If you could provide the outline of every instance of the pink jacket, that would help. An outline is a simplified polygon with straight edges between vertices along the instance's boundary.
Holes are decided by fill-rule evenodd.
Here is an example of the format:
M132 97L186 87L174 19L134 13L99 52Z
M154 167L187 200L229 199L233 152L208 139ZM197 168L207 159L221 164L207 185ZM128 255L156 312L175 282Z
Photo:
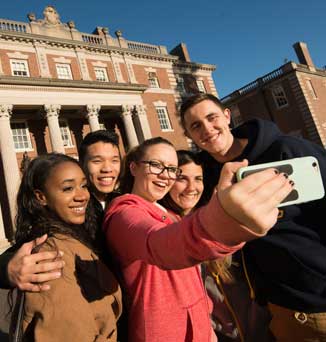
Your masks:
M222 257L234 252L243 246L241 242L256 237L250 231L228 216L220 206L214 194L208 205L199 209L194 213L175 223L157 206L135 195L129 194L117 198L113 201L105 216L103 228L105 232L108 246L118 263L122 272L123 282L129 313L129 341L134 342L146 341L151 342L212 342L212 333L209 302L200 275L199 268L194 266L202 261Z

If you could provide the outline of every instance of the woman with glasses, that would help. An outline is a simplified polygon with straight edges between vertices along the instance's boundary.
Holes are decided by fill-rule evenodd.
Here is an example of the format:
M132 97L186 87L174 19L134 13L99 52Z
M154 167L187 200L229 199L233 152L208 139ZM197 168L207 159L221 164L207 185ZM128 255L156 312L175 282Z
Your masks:
M235 171L241 166L245 166L246 162L229 164L225 167L218 186L209 203L192 214L178 220L157 202L167 194L180 174L176 152L172 144L163 138L158 137L147 140L130 152L127 156L121 184L123 195L113 201L105 217L103 228L106 234L108 248L113 252L121 272L121 284L123 288L129 316L128 329L129 341L136 342L144 341L153 342L188 342L192 341L209 342L217 340L211 326L209 314L211 310L201 278L199 269L196 265L205 260L220 258L234 252L243 246L243 242L264 235L277 219L276 205L291 191L291 186L284 176L276 174L273 170L267 170L248 177L233 186L232 181Z

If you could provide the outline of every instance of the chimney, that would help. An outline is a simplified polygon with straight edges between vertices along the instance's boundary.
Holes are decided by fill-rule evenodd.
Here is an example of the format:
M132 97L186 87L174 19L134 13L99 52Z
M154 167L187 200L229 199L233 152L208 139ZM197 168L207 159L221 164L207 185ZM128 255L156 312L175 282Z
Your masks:
M313 68L314 70L315 68L315 67L310 55L308 48L306 43L302 42L298 42L293 45L293 46L300 64L303 64Z
M191 62L187 47L185 43L181 43L178 45L170 51L170 54L173 55L178 56L182 61Z

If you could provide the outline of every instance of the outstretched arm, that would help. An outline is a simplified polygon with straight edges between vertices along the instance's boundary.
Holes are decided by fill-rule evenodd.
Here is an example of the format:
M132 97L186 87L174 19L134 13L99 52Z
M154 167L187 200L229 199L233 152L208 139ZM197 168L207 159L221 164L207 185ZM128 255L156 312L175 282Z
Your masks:
M239 167L246 166L247 162L226 164L223 169L217 191L212 197L209 203L196 211L191 215L185 217L179 222L167 225L160 214L155 215L147 209L146 204L140 203L136 196L128 195L113 202L105 218L104 225L107 241L114 254L123 265L128 265L136 260L142 260L165 269L178 269L191 266L202 261L226 256L242 247L244 242L263 236L276 223L278 212L276 207L287 195L292 190L292 186L284 175L275 173L273 169L266 170L249 176L238 183L234 183L234 176Z
M61 258L63 254L61 252L57 253L57 251L45 251L32 254L33 248L44 243L47 238L47 234L30 242L23 244L10 259L7 264L7 273L8 285L11 287L17 287L21 290L35 292L50 290L50 284L43 284L44 282L59 278L61 275L61 270L64 266L64 262Z

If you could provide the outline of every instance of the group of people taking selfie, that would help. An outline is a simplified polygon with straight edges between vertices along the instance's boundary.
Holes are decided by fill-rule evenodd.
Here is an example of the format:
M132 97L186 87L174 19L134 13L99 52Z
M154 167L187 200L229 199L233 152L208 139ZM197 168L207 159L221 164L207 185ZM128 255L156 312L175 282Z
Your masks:
M301 204L276 208L296 186L287 174L270 167L235 183L235 174L240 167L303 156L313 156L318 159L324 185L326 181L326 155L324 149L306 140L285 135L271 122L254 119L230 130L231 113L217 98L209 94L197 94L186 99L180 108L180 120L185 133L199 148L201 152L177 151L171 142L161 137L148 139L133 149L121 160L118 137L113 131L99 130L86 135L79 148L79 161L59 153L50 153L32 159L23 175L17 197L16 244L0 256L0 284L2 288L15 289L24 293L21 341L53 342L64 341L194 342L233 341L263 342L326 341L326 234L321 217L326 208L324 199ZM17 327L14 308L12 308L12 327Z

